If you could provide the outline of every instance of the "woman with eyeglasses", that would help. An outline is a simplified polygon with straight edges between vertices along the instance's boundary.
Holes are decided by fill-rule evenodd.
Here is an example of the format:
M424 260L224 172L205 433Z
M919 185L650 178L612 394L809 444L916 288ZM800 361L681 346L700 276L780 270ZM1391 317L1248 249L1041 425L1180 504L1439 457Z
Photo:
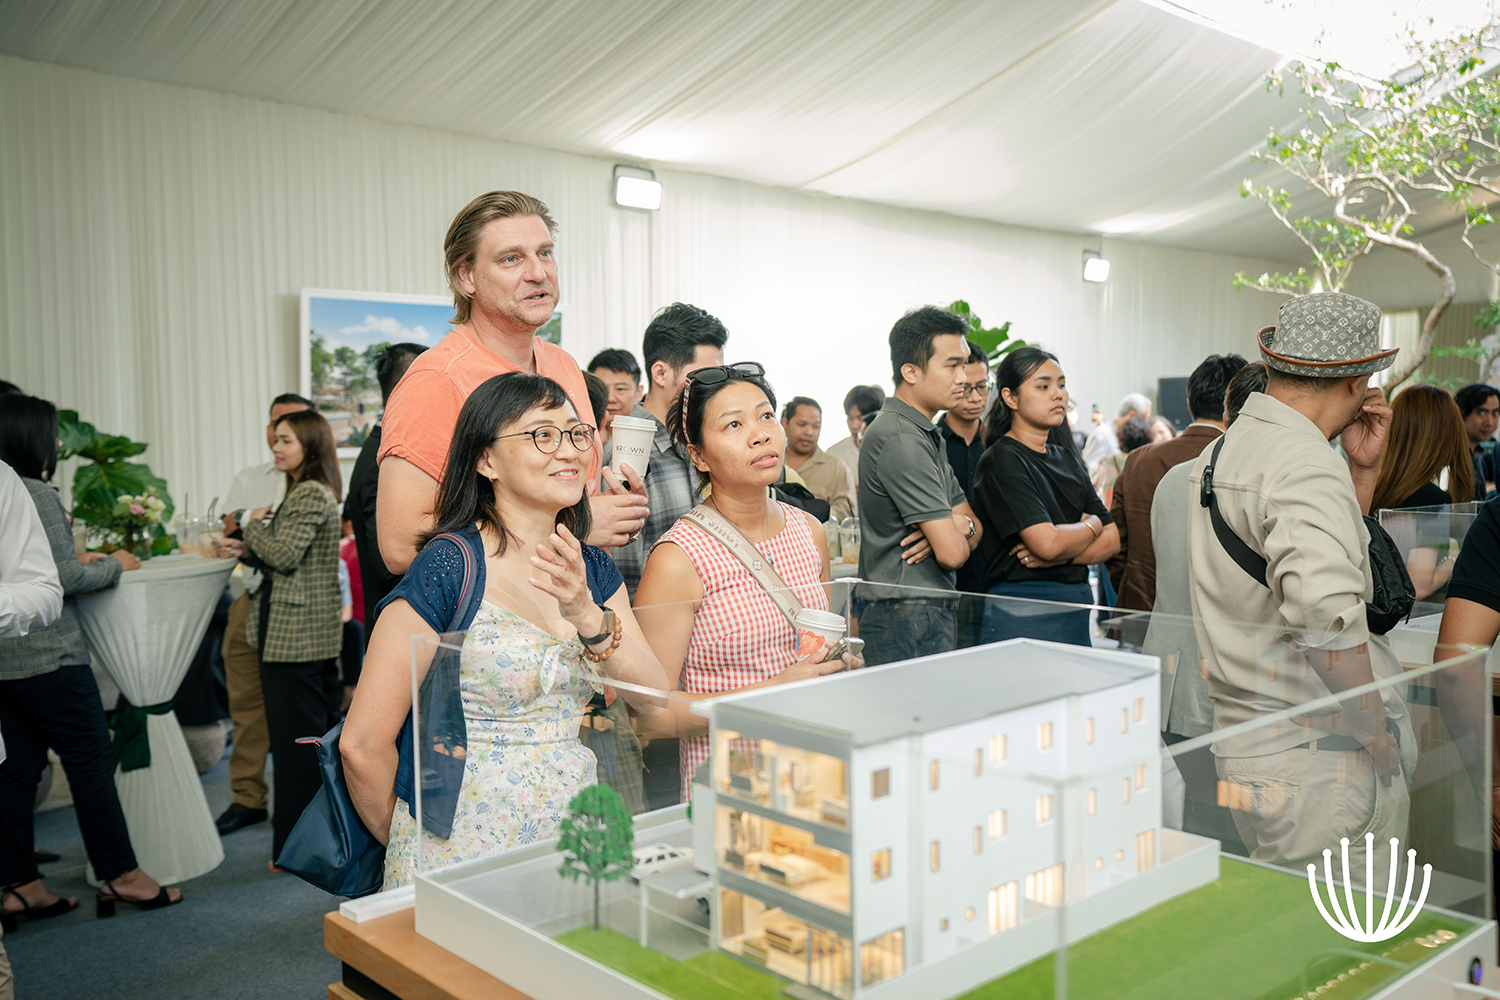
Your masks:
M472 392L459 414L438 495L433 528L421 538L419 555L394 591L383 601L339 746L352 802L371 834L386 844L385 889L409 884L419 859L439 866L555 836L572 796L595 781L596 758L578 739L579 723L602 675L662 691L667 680L631 611L620 573L603 549L580 543L590 530L586 477L595 427L581 422L560 384L525 372L495 375ZM422 702L423 760L411 761L409 729L397 740L412 705L412 670L425 682L430 667L441 686ZM422 774L422 831L415 820L413 774ZM434 666L438 635L461 649ZM650 711L650 699L624 692L625 699Z
M686 519L679 519L650 552L634 604L673 689L682 689L690 700L806 679L845 669L854 662L848 656L825 662L820 653L799 659L795 630L748 568L718 540ZM777 417L775 396L760 364L748 362L698 369L690 373L667 423L673 438L684 445L705 486L705 504L727 520L755 547L805 607L827 612L830 568L823 525L802 510L775 500L768 489L780 476L787 441ZM682 798L686 801L692 773L709 755L709 741L700 733L683 736L679 749Z

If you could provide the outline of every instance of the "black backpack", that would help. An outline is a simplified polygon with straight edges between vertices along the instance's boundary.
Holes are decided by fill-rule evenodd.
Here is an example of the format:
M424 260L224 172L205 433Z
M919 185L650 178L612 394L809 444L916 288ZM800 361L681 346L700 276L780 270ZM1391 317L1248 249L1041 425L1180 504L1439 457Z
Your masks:
M1394 541L1377 520L1366 515L1363 519L1370 535L1368 551L1373 582L1373 596L1366 604L1367 625L1371 633L1383 635L1409 617L1415 602L1415 589L1407 570L1401 553ZM1221 436L1214 446L1208 464L1204 467L1200 491L1200 505L1208 508L1215 534L1227 553L1250 576L1269 589L1266 579L1268 563L1232 531L1222 517L1213 488L1213 473L1225 438Z

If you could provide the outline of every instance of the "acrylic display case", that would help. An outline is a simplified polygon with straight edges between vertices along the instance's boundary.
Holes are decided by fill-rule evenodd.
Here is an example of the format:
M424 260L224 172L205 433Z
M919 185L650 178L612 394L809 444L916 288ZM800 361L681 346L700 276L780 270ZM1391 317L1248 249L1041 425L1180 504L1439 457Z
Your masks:
M1483 506L1479 501L1447 505L1380 510L1378 519L1404 557L1406 566L1415 588L1416 602L1411 615L1415 618L1440 614L1454 562L1462 549L1465 538Z
M1209 673L1194 644L1208 623L1040 602L949 595L954 647L930 656L702 700L614 683L616 695L641 705L640 717L690 719L707 732L709 758L692 773L688 802L634 815L635 873L611 882L593 886L561 878L555 815L536 832L510 828L498 848L467 826L450 843L436 837L416 855L416 930L536 1000L572 998L1010 998L1203 997L1285 1000L1479 996L1496 989L1491 887L1491 675L1485 651L1437 650L1418 628L1332 655L1328 639L1235 623L1232 630L1255 676L1232 691ZM421 811L440 803L439 828L453 813L444 785L514 748L476 738L455 755L449 718L477 689L463 680L464 634L416 649ZM1081 614L1095 631L1093 648L1022 639L983 644L985 622L1050 622ZM582 703L586 686L608 683L550 660L535 685ZM829 604L857 631L863 603L883 598L875 584L833 584ZM1207 704L1208 727L1195 735L1172 732L1190 698ZM489 798L503 803L516 776L489 768ZM481 799L465 791L458 808L472 811Z

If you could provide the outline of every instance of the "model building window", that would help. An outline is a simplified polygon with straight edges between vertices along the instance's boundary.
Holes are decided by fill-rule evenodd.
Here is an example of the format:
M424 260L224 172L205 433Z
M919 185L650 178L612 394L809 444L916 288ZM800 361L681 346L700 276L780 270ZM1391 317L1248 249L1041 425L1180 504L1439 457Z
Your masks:
M983 763L983 750L981 748L974 750L973 775L978 776L982 775Z
M1136 723L1141 723L1144 719L1144 712L1145 698L1138 697L1133 700L1133 718Z
M949 928L949 923L948 919L944 918L940 922L939 926L941 931L947 931Z
M1136 872L1143 872L1155 867L1155 828L1139 833L1135 838L1136 848Z
M988 890L988 932L992 936L1016 926L1018 919L1018 882L1012 881L1000 887Z
M1091 716L1086 718L1085 723L1085 742L1091 744L1094 742L1095 728L1095 719Z
M1125 778L1122 783L1123 787L1123 802L1128 804L1130 802L1131 792L1131 783L1129 778Z
M975 826L973 832L973 850L976 855L982 853L982 845L984 837L983 827L979 826Z
M990 764L995 765L1005 763L1007 759L1007 738L1004 734L991 737L990 744Z
M872 776L872 798L880 798L888 795L890 791L890 772L888 767L873 771Z
M1121 733L1127 733L1129 726L1129 709L1121 708Z
M862 986L869 986L884 979L900 975L904 970L904 929L896 929L860 945L859 951Z
M760 815L731 809L720 803L717 830L728 833L717 847L719 864L753 880L771 884L788 893L809 899L825 907L848 913L850 862L848 855L818 843L810 831L776 822Z
M1059 864L1025 876L1025 895L1028 900L1055 907L1063 904L1063 865Z
M871 857L872 865L872 881L877 882L889 877L891 873L891 855L889 849L883 849L873 853Z
M1044 824L1051 821L1053 814L1053 795L1039 795L1036 800L1036 818L1038 825Z
M939 788L939 762L936 760L932 760L929 766L929 774L930 790L936 790Z
M1101 857L1097 857L1095 863L1095 869L1102 869L1104 865L1104 859Z
M1097 812L1097 790L1092 788L1088 790L1087 799L1088 815L1095 815Z
M935 872L939 870L940 866L940 848L939 841L934 840L930 844L930 869Z
M999 839L1005 836L1006 830L1006 810L992 810L988 816L988 835L990 839Z
M1050 749L1053 744L1053 724L1049 722L1038 724L1038 747L1039 751L1045 751Z
M965 913L965 919L970 921L975 918L976 912L973 907L967 907Z
M1135 788L1138 790L1145 789L1147 781L1147 766L1144 764L1136 765L1134 778L1135 782Z

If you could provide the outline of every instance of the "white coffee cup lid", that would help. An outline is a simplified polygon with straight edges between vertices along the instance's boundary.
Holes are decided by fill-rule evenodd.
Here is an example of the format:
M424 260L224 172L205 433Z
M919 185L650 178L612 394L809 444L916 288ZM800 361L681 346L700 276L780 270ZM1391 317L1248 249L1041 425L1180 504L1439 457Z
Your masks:
M614 418L612 424L614 428L623 429L655 431L656 423L653 419L638 418L620 415Z
M845 629L846 622L843 616L815 609L804 608L797 613L795 621L798 626L821 630L834 630L841 631Z

